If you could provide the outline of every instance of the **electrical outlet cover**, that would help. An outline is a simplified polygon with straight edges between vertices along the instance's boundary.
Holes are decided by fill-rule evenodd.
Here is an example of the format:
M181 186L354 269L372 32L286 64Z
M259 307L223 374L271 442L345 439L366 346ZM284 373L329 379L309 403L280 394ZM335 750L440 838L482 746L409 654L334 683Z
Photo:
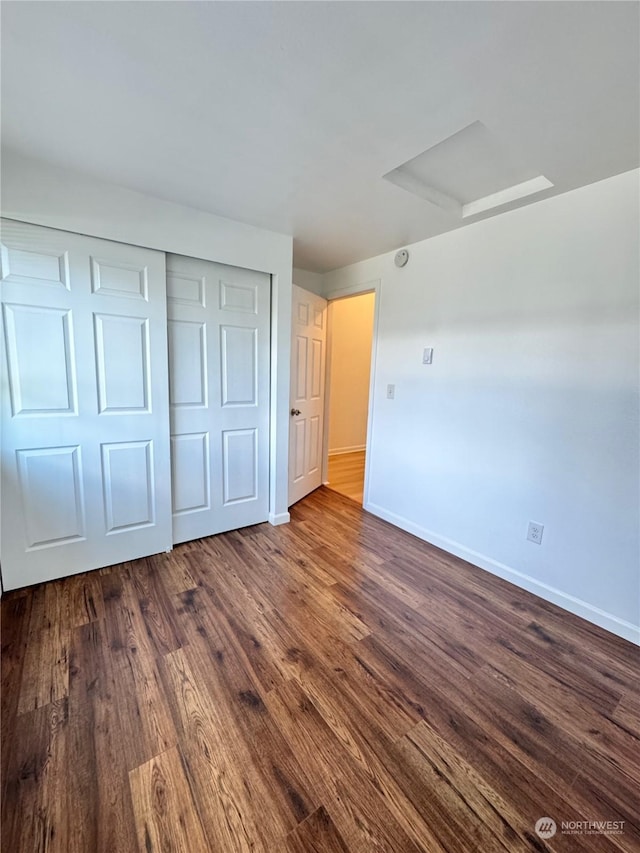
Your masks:
M527 536L527 540L532 542L536 544L541 544L544 529L544 525L536 522L529 522Z

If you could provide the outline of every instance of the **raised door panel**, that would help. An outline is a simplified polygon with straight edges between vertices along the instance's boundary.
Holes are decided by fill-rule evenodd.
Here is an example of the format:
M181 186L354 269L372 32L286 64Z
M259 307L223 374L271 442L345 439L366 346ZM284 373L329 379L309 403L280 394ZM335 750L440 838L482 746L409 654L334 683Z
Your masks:
M206 408L208 404L207 361L207 347L206 324L200 321L169 319L168 326L170 373L170 402L172 407L189 407Z
M149 338L148 318L114 315L94 314L99 410L102 414L150 412L150 395Z
M222 406L257 406L257 379L258 375L257 354L257 329L248 327L220 326L221 355L220 361L221 369L221 380Z
M81 460L81 448L77 446L37 448L16 451L19 480L20 502L24 512L27 550L40 549L48 546L65 544L85 538L85 506Z
M298 295L298 297L293 314L298 326L308 326L310 314L310 303Z
M100 295L122 297L148 301L148 271L146 266L125 263L119 264L107 260L91 257L92 292Z
M28 305L4 304L3 309L11 411L14 417L42 415L77 415L77 387L75 369L72 317L70 310Z
M202 308L206 307L205 298L205 277L180 274L171 270L167 270L167 296L169 304L178 305L184 305L197 308Z
M171 441L173 497L173 511L176 516L210 509L210 466L209 433L203 432L190 434L173 435Z
M242 285L221 281L220 284L220 307L222 311L232 311L256 315L258 311L258 284Z
M39 250L34 247L28 249L23 246L16 246L10 235L7 239L3 239L0 251L1 275L3 282L7 284L46 286L70 290L69 255L67 251L61 249L55 250L43 247Z
M294 483L298 481L305 476L305 446L306 420L296 420L292 422L291 431L291 439L293 447L292 462Z
M324 359L325 359L324 348L324 342L320 339L314 338L310 340L311 352L310 379L310 391L309 398L315 400L320 400L324 390L323 385Z
M308 393L307 389L309 376L308 375L308 358L309 340L306 335L298 335L295 337L294 350L294 363L293 374L295 378L294 392L293 397L295 403L306 401Z
M257 446L257 429L223 431L223 453L222 460L223 482L223 501L224 505L241 502L254 501L258 498Z
M155 495L153 469L153 443L149 441L137 441L102 444L103 488L107 535L137 528L153 525L155 521Z
M320 470L322 437L320 430L320 415L313 415L307 419L307 441L306 474L312 475Z

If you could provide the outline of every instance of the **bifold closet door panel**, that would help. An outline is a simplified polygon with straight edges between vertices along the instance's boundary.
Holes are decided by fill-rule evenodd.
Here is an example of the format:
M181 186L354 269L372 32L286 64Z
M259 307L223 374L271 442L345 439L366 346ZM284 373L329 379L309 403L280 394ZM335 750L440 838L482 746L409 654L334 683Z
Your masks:
M164 253L3 219L1 255L2 305L2 577L7 590L171 549L170 469L165 257Z
M270 275L176 255L167 255L167 274L171 435L174 543L183 542L268 520L269 464L270 291Z

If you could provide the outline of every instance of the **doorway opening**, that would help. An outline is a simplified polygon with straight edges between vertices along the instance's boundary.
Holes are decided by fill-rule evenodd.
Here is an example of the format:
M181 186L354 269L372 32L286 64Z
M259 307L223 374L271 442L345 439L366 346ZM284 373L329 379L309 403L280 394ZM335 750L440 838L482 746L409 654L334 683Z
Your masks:
M367 292L334 300L329 303L328 340L326 441L328 449L328 466L327 487L363 504L372 351L375 304L375 292Z

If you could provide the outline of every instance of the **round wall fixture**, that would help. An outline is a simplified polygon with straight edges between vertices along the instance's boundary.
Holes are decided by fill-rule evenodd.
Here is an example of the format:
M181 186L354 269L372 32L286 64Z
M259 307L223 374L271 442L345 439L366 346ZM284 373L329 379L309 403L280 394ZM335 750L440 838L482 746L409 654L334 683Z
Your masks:
M404 267L408 263L409 257L409 252L405 249L397 252L395 256L394 261L395 265L400 268Z

